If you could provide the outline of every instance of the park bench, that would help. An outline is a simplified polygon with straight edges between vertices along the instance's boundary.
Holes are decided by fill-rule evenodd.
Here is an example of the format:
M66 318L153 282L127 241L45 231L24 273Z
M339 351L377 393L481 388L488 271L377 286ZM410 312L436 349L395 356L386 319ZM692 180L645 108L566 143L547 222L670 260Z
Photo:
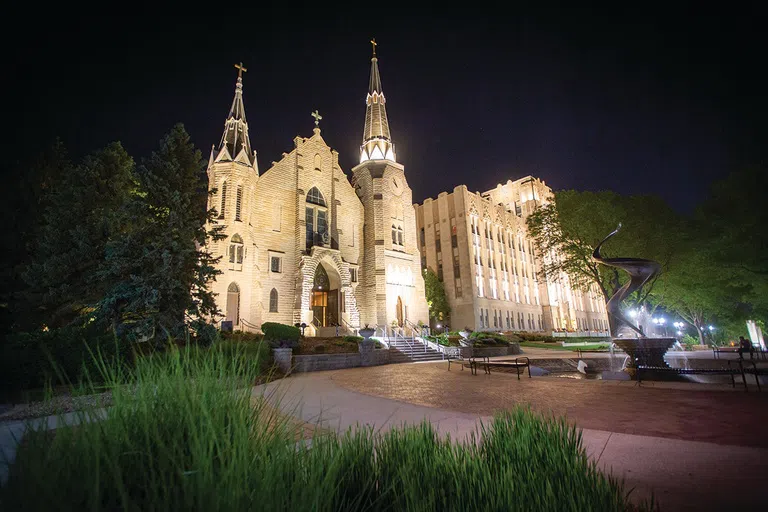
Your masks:
M486 374L490 374L491 367L500 368L515 368L516 370L518 380L520 380L521 369L523 374L525 373L525 368L528 368L529 378L531 378L530 363L529 357L517 357L513 360L496 360L492 361L487 357L483 357L483 360L479 364L484 367Z
M761 391L761 388L759 380L759 376L764 375L768 375L768 367L758 367L755 361L747 361L752 364L752 367L743 368L743 364L739 361L740 365L742 368L744 374L753 374L755 378L755 381L759 391Z
M728 368L705 369L693 368L679 368L661 367L641 365L637 365L637 379L639 384L642 380L643 374L648 372L679 375L692 375L696 374L709 375L730 375L733 387L735 388L735 380L734 376L740 374L745 388L748 392L745 374L745 370L739 361L739 368L731 367L731 359L728 362Z
M719 355L723 353L737 353L743 360L743 355L739 351L739 347L713 347L713 355L714 359L720 359ZM759 359L768 360L768 351L763 350L758 347L753 347L750 351L750 359Z

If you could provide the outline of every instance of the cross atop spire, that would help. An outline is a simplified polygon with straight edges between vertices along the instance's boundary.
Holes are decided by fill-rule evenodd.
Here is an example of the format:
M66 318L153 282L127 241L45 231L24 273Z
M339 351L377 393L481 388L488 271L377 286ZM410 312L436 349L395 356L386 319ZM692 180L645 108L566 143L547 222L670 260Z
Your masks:
M238 64L235 64L234 67L238 69L238 78L241 79L242 79L242 74L243 72L247 72L247 68L244 67L242 61Z
M366 97L366 114L363 141L361 148L360 163L369 160L388 160L396 162L394 146L391 140L390 131L385 106L386 100L382 88L376 53L377 42L372 38L373 55L371 59L371 70L368 93Z

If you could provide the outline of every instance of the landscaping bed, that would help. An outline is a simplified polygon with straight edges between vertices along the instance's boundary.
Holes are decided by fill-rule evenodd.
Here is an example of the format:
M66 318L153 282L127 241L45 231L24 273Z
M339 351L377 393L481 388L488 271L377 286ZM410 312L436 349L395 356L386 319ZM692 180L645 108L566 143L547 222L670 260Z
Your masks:
M358 343L364 338L355 336L344 336L342 337L332 337L328 338L320 337L305 337L300 340L297 347L293 351L294 355L336 354L343 353L359 353Z

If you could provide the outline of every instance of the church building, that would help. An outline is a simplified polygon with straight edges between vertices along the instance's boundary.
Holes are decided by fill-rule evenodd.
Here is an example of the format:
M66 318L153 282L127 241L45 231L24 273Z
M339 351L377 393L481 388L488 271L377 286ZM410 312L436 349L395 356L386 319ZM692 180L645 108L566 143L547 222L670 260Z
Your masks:
M350 333L366 325L382 329L396 325L403 328L429 322L417 235L415 211L403 164L397 162L395 145L391 136L374 44L359 164L351 170L351 179L339 168L338 153L323 140L319 126L320 115L315 111L316 126L311 137L295 136L293 149L261 174L256 153L251 146L243 101L243 64L236 66L239 70L233 101L219 145L212 148L207 171L210 189L215 189L210 206L215 207L226 238L213 243L212 252L223 257L219 263L221 272L212 287L226 320L236 329L255 330L264 322L307 323L306 335L329 336L337 332Z

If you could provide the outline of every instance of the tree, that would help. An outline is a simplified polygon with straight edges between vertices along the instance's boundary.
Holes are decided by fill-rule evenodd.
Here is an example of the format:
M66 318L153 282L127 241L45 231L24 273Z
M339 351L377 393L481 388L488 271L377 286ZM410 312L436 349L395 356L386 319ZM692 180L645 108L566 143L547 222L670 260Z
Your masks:
M92 309L105 293L108 283L96 277L103 262L107 244L120 230L117 213L128 202L134 186L134 162L119 143L113 143L86 158L78 165L72 166L67 159L62 145L58 144L44 165L49 169L39 171L43 192L39 202L44 208L41 225L29 243L33 258L24 266L22 275L27 285L22 302L31 311L36 312L36 325L44 324L52 328L67 325L82 319L82 314Z
M206 325L205 320L219 313L209 283L220 272L214 267L219 258L214 258L207 248L208 241L222 239L221 227L215 226L214 211L208 209L208 187L200 152L196 150L183 126L179 123L162 139L159 150L143 161L137 171L140 186L139 191L119 215L127 229L107 246L107 266L100 276L114 284L99 304L98 316L115 326L119 333L164 340L168 337L184 338L191 328L199 330Z
M714 184L708 197L698 211L696 219L703 237L707 239L706 250L718 268L718 273L726 273L729 277L729 284L746 290L743 298L745 307L749 309L752 317L765 319L768 315L768 258L766 254L768 247L768 210L765 206L765 192L768 188L768 169L765 164L749 166L730 174L724 179Z
M527 218L527 228L541 257L540 273L548 280L559 280L562 272L569 277L571 285L579 289L588 289L592 284L596 284L607 301L628 278L615 269L609 268L593 261L592 256L595 246L621 223L622 231L608 242L603 251L604 255L648 258L660 262L663 269L669 266L678 247L681 224L679 216L659 198L652 196L624 196L611 192L583 192L569 190L556 192L554 201L540 206ZM652 284L634 294L633 302L639 305L647 301L653 288Z
M448 302L443 283L432 269L426 267L424 271L425 293L431 319L441 321L445 321L450 315L450 306Z

